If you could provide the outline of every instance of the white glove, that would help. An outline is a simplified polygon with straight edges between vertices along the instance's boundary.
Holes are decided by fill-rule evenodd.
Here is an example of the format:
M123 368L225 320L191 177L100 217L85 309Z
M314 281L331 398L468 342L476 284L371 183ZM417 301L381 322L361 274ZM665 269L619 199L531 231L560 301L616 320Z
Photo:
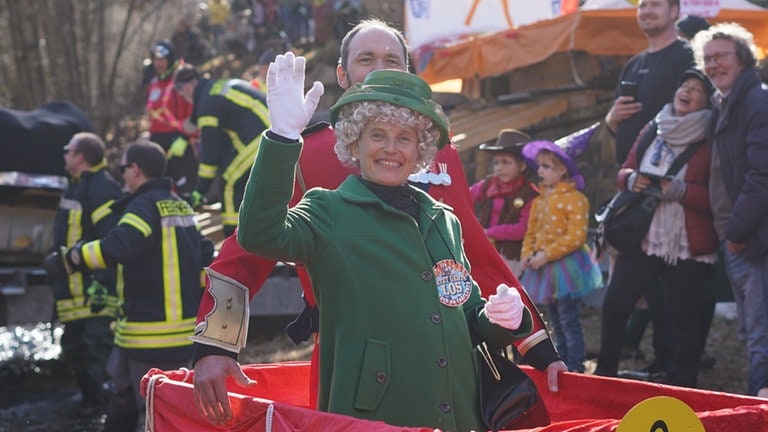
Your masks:
M302 131L307 125L313 114L324 91L323 85L319 82L315 82L310 90L304 96L305 68L305 57L296 57L292 52L280 55L270 64L267 74L267 102L272 132L289 139L298 140Z
M517 290L502 283L497 288L497 294L489 296L488 300L485 306L486 314L490 322L510 330L515 330L520 327L523 315L524 305Z

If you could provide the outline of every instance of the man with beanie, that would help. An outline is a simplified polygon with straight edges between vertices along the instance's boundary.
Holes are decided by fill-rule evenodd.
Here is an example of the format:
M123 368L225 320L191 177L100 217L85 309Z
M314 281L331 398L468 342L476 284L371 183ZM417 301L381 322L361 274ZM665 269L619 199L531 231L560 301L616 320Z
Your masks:
M685 40L689 41L694 38L697 33L710 27L709 23L705 18L694 15L684 15L677 21L675 25L678 37Z
M275 51L271 49L267 49L266 51L261 54L257 62L256 67L257 76L251 80L251 84L258 90L262 92L266 93L267 85L266 80L266 76L269 65L275 59L276 55Z

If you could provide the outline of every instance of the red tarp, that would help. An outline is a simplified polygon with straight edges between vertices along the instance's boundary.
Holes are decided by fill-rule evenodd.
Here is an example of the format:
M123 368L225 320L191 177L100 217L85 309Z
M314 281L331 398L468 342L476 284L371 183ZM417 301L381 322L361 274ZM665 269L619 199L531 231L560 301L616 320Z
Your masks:
M228 380L228 388L235 418L228 427L215 427L199 415L194 403L192 385L192 372L151 370L142 380L142 392L147 398L147 430L167 432L177 431L220 430L243 432L267 431L296 432L301 431L388 432L401 431L418 432L432 432L432 428L406 428L315 411L308 409L309 362L288 362L276 364L250 365L244 366L245 373L260 384L249 388L241 388ZM726 431L753 432L768 431L768 404L766 400L726 393L680 388L642 382L567 373L562 376L559 393L550 393L546 388L546 375L527 367L522 368L535 379L551 416L552 424L542 428L523 430L529 432L613 432L620 420L634 405L646 399L657 396L670 396L683 401L694 410L708 432Z

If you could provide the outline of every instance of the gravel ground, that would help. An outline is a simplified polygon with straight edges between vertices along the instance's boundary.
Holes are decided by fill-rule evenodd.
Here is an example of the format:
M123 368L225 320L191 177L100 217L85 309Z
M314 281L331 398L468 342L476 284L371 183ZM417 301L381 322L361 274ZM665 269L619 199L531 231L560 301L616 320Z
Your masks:
M709 368L701 368L699 376L699 387L703 389L740 394L744 394L747 388L746 379L747 375L745 343L737 338L738 323L734 316L729 316L729 307L724 304L725 308L719 307L713 321L705 350L705 357L714 358L714 364ZM596 356L599 351L600 343L600 313L595 309L585 306L582 316L582 324L585 337L585 344L589 359L586 364L588 374L594 371L596 364ZM639 349L646 355L646 360L626 359L620 363L619 370L639 370L648 364L652 358L653 351L651 343L652 327L648 326Z

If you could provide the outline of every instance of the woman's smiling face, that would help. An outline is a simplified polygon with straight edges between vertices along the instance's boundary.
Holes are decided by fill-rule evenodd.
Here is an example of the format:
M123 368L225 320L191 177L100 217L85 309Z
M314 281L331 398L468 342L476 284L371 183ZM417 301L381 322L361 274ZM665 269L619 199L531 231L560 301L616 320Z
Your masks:
M419 140L417 129L413 127L404 128L390 122L372 121L366 124L359 139L351 148L352 155L359 160L361 174L363 178L374 183L386 186L397 186L405 184L410 174L412 174L419 160L418 148Z
M704 83L694 77L690 77L683 82L678 88L675 93L673 103L675 114L679 116L683 116L696 111L706 108L708 103L708 98Z

